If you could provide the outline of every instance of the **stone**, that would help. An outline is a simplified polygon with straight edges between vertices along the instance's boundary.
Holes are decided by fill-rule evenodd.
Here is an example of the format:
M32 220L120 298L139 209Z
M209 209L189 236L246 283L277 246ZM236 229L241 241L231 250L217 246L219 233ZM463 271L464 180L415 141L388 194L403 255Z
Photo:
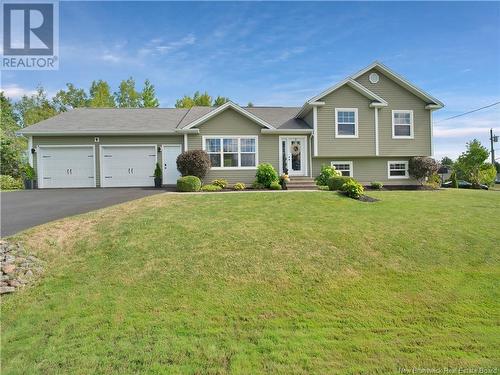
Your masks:
M30 277L34 276L33 275L33 274L32 270L28 270L27 272L26 270L25 276Z
M0 294L2 294L11 293L15 291L15 288L11 286L4 286L0 287Z
M13 273L16 268L17 267L13 264L6 264L2 266L2 268L3 272L7 274Z

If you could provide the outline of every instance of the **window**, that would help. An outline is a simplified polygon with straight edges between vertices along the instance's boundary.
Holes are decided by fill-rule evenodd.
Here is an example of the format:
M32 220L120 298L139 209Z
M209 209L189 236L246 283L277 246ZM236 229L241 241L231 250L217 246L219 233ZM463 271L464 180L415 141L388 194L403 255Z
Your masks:
M392 110L392 116L393 130L392 137L395 138L409 139L413 138L413 111L409 110Z
M407 179L409 178L408 171L408 162L406 161L389 161L388 164L388 178L391 179Z
M353 162L351 161L332 161L331 164L332 167L335 167L336 170L342 173L342 177L343 176L353 177Z
M335 134L337 138L358 138L358 112L357 108L336 108L335 111L336 123Z
M212 168L255 168L257 164L257 137L237 137L239 136L215 137L203 137L204 141L203 145L204 149L209 155L212 166Z

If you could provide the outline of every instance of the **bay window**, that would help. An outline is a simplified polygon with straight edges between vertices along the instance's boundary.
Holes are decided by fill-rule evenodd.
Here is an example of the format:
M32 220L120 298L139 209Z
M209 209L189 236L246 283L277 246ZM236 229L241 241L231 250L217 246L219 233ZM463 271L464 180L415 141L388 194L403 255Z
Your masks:
M255 136L207 136L203 138L203 148L209 155L212 166L212 168L255 168L257 164L257 146L258 138Z

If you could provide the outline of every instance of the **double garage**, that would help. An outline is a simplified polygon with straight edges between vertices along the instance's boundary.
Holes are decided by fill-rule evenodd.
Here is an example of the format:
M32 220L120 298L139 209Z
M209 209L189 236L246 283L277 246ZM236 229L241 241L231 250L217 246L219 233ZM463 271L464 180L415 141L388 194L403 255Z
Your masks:
M179 176L176 166L176 159L182 150L182 145L162 145L159 149L157 144L137 144L133 145L43 145L37 146L37 164L38 184L39 188L77 188L100 187L145 187L154 186L154 170L160 156L163 166L163 184L174 184ZM161 155L157 156L160 150Z

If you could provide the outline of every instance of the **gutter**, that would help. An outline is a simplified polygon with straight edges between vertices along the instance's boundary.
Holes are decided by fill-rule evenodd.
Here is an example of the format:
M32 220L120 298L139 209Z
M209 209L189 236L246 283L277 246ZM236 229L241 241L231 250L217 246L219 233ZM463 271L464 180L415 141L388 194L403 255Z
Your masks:
M170 131L100 131L96 131L88 132L90 131L78 132L70 132L52 131L48 132L38 131L20 131L16 132L16 135L33 136L109 136L132 135L168 135L191 134L198 134L200 129L194 129L182 130L178 130Z
M313 129L261 129L261 133L264 134L311 134L313 133Z

